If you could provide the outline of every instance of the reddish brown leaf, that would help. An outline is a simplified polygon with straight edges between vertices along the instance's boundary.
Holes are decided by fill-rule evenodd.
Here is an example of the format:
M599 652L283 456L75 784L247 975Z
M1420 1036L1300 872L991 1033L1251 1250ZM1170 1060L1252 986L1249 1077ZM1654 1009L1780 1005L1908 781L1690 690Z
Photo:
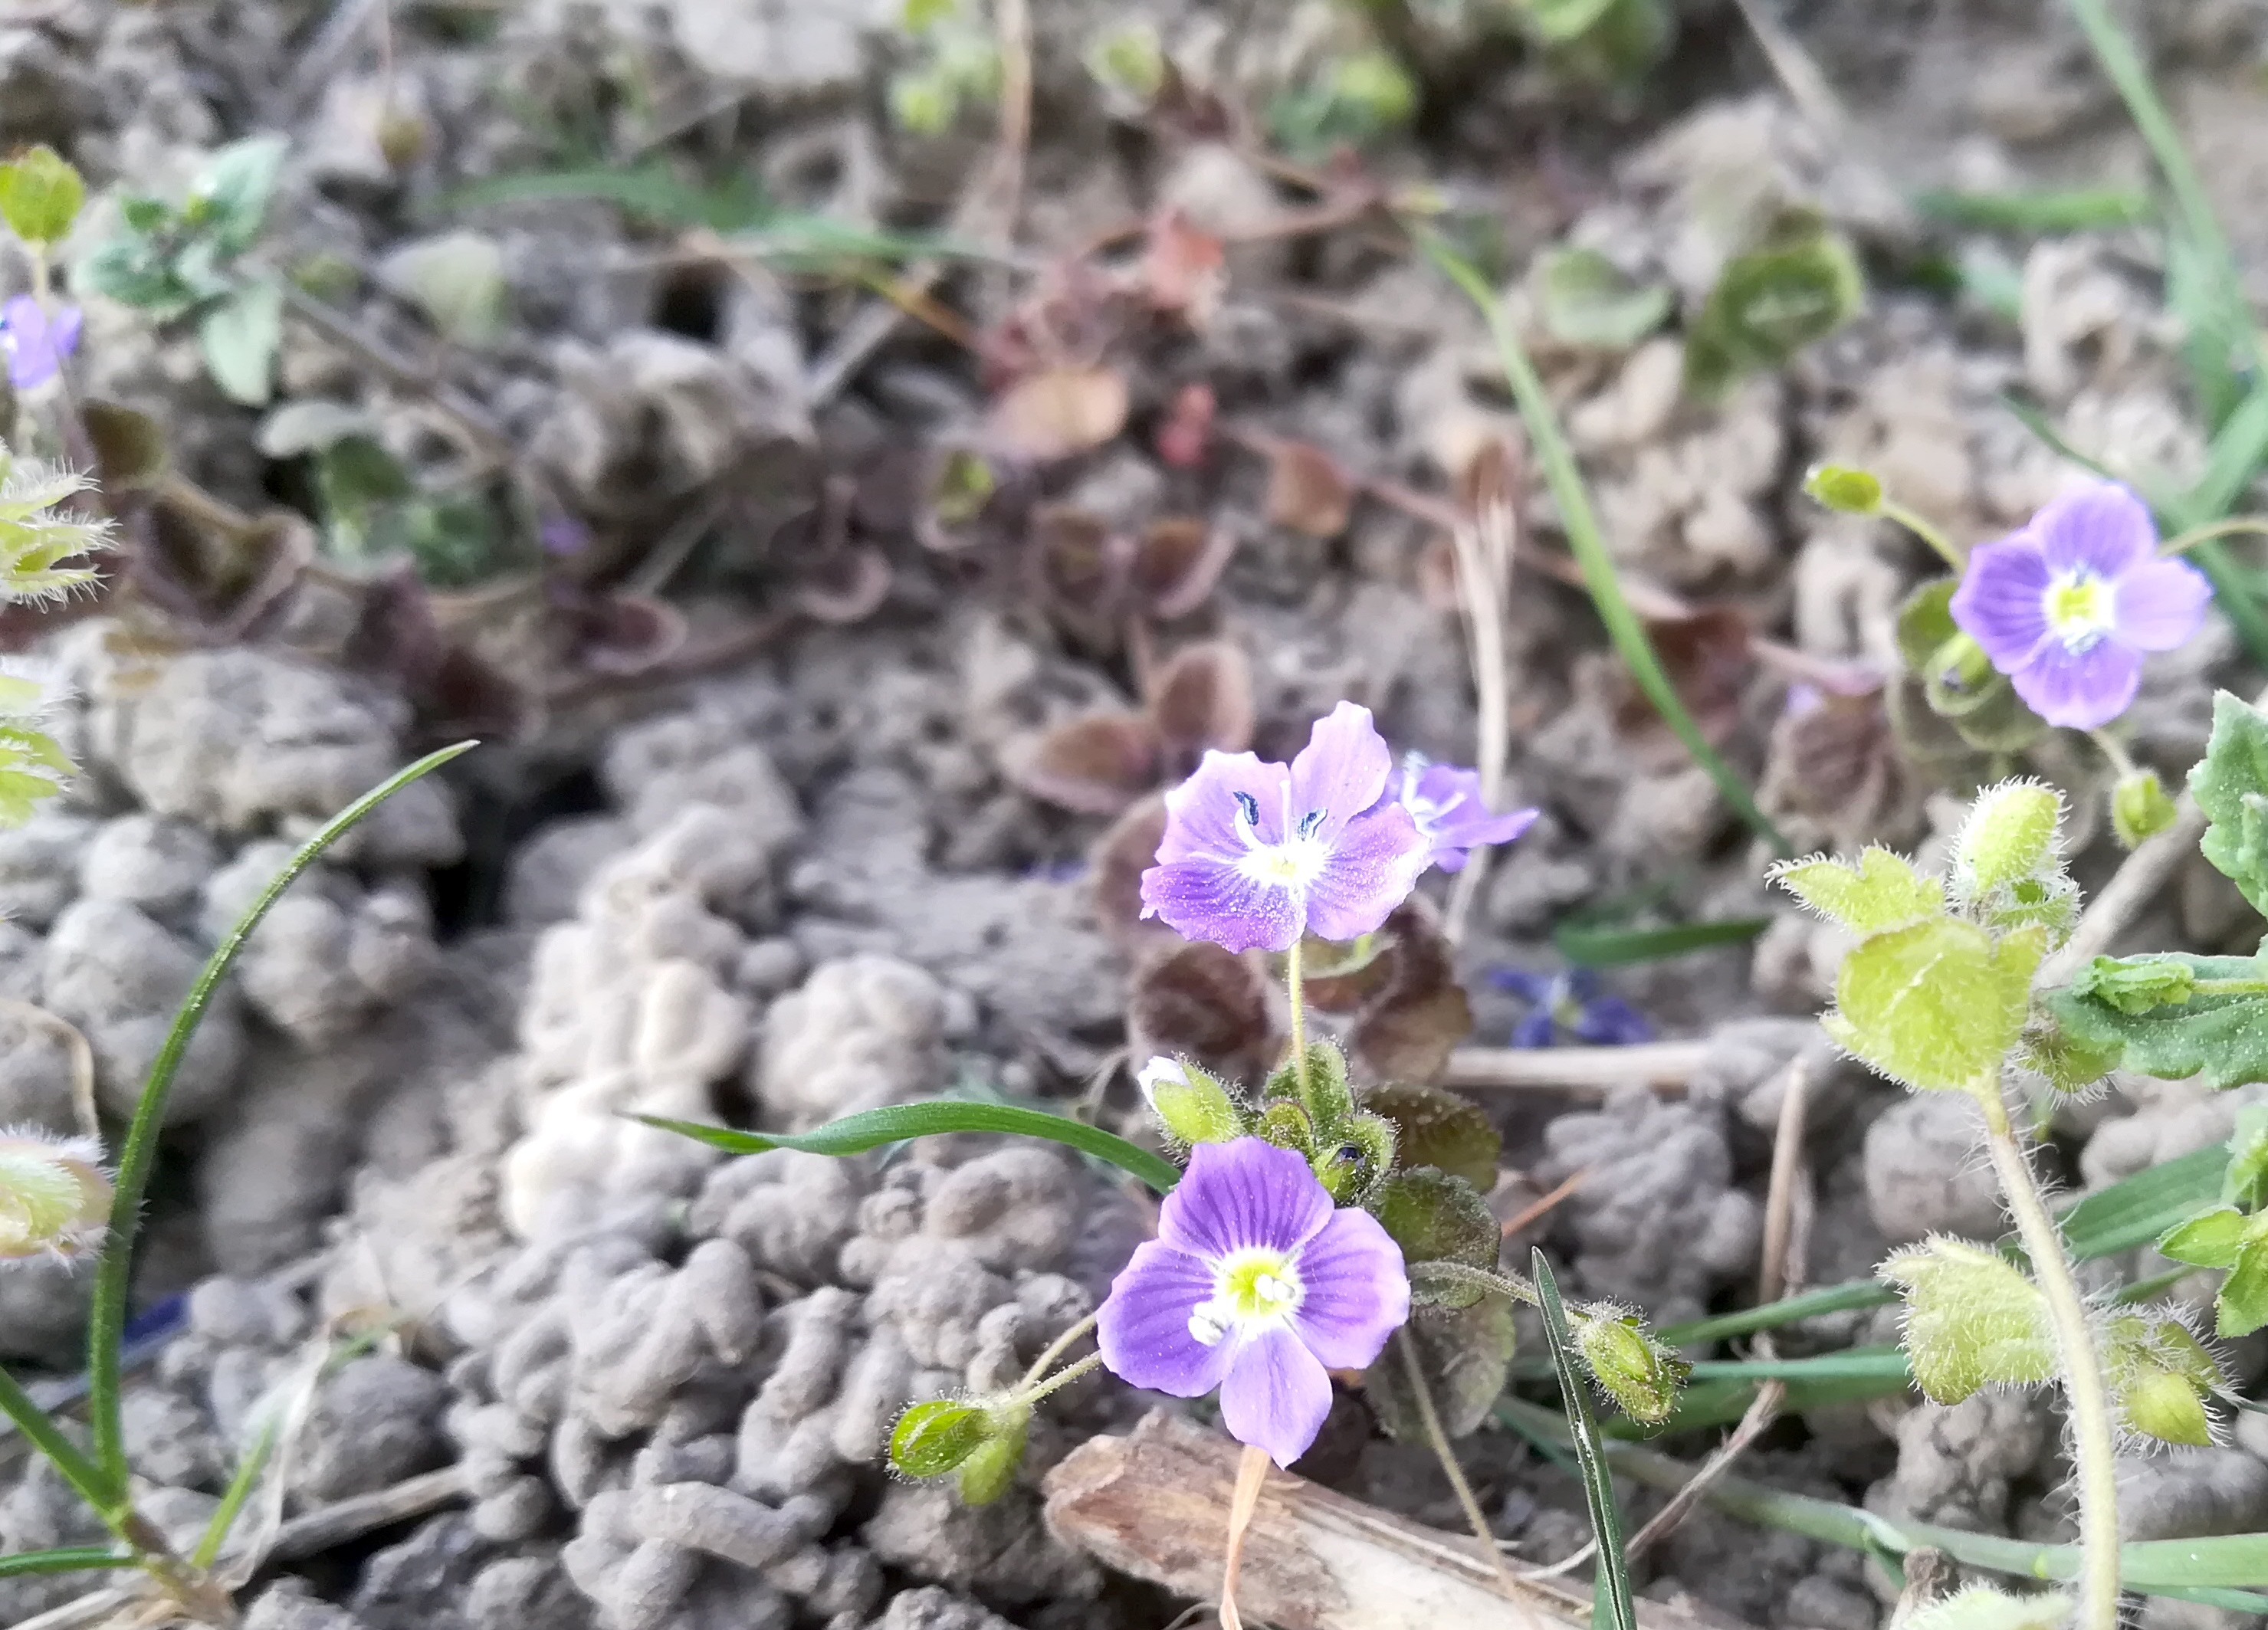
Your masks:
M1346 528L1356 494L1354 485L1337 461L1322 450L1307 444L1285 440L1273 448L1266 503L1269 519L1322 540L1335 538Z
M1152 615L1166 621L1185 616L1197 609L1211 594L1236 548L1237 534L1227 526L1210 525L1196 518L1166 518L1152 523L1133 548L1129 571L1132 592Z
M1393 1121L1396 1133L1396 1164L1398 1167L1432 1166L1463 1179L1485 1194L1496 1183L1503 1141L1484 1110L1447 1089L1410 1082L1393 1082L1369 1089L1362 1096L1361 1107Z
M1255 723L1250 664L1241 649L1226 641L1207 641L1183 647L1160 666L1153 678L1148 712L1169 760L1167 768L1176 771L1191 765L1206 749L1240 752L1250 746Z
M1224 248L1219 238L1193 227L1179 208L1168 208L1153 216L1149 224L1141 272L1144 293L1156 310L1178 315L1194 329L1204 329L1218 309L1226 282Z
M1794 698L1771 731L1760 796L1772 810L1803 815L1824 825L1845 843L1855 844L1880 835L1907 789L1907 777L1896 733L1883 694L1846 695L1811 689Z
M1383 931L1393 936L1391 980L1383 995L1361 1012L1350 1032L1351 1051L1356 1062L1374 1080L1429 1083L1441 1073L1451 1051L1470 1033L1474 1017L1466 994L1456 980L1453 956L1432 909L1421 897L1413 897L1389 917Z
M798 609L818 621L837 625L859 622L877 610L887 598L894 577L887 560L873 547L858 546L840 550L808 566L796 586L793 598Z
M1124 425L1130 406L1126 378L1114 368L1098 367L1054 367L1028 375L1009 386L994 402L989 421L992 437L1005 455L1034 462L1050 462L1103 445L1116 437Z
M1163 793L1154 793L1130 806L1097 841L1089 855L1096 913L1106 929L1123 938L1164 936L1172 932L1160 924L1141 919L1140 875L1156 863L1156 854L1164 836L1167 822Z
M1189 384L1179 389L1155 434L1155 448L1162 462L1174 468L1193 469L1202 466L1210 450L1217 404L1214 391L1204 384Z
M1050 503L1034 510L1030 532L1032 559L1042 592L1058 607L1086 616L1114 619L1124 593L1125 565L1120 547L1100 517L1069 505Z
M1237 955L1207 942L1160 942L1138 964L1130 980L1126 1024L1131 1050L1138 1061L1157 1054L1184 1056L1233 1080L1256 1071L1270 1053L1273 1034L1270 986L1255 957Z
M1307 936L1302 942L1303 998L1309 1008L1336 1015L1352 1015L1387 990L1394 977L1393 940L1382 929L1355 942L1338 943Z
M1712 743L1722 744L1739 725L1742 697L1753 670L1748 620L1736 608L1719 606L1699 609L1683 618L1651 620L1646 629L1665 671L1701 731ZM1615 721L1625 738L1658 741L1668 735L1668 728L1643 694L1625 674L1618 681Z
M625 592L592 595L568 611L571 659L581 667L600 673L623 675L641 673L668 659L682 644L688 629L681 614L663 601Z
M1160 743L1147 717L1128 712L1089 715L1011 741L1001 751L1001 768L1007 780L1022 790L1075 812L1115 815L1156 786L1160 776Z

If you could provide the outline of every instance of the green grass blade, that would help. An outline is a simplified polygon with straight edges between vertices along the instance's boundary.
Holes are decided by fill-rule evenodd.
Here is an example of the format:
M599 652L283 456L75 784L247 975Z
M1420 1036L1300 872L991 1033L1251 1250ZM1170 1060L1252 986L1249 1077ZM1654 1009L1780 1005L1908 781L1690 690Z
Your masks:
M1659 1340L1674 1347L1684 1347L1777 1328L1827 1314L1879 1307L1894 1301L1894 1293L1878 1281L1865 1279L1814 1289L1749 1309L1666 1326L1657 1333Z
M1607 1463L1607 1446L1590 1406L1588 1377L1575 1349L1574 1340L1550 1264L1540 1248L1532 1254L1532 1269L1557 1373L1597 1546L1594 1573L1594 1630L1638 1630L1620 1516Z
M129 1476L121 1419L121 1357L128 1304L133 1242L156 1153L166 1100L183 1056L215 993L262 918L298 877L334 843L397 791L477 745L468 740L420 759L348 806L301 846L211 953L192 987L149 1070L120 1155L108 1237L96 1270L89 1329L88 1399L96 1461L112 1487L124 1491Z
M2154 214L2149 195L2136 188L2099 187L1985 193L1931 188L1915 195L1913 202L1919 212L1932 219L1959 227L2047 234L2136 226L2148 222Z
M1571 963L1591 967L1606 967L1664 960L1716 947L1746 943L1760 935L1770 924L1770 919L1759 917L1722 920L1645 929L1597 927L1565 923L1554 928L1552 937L1556 949Z
M852 1114L800 1134L755 1133L687 1121L645 1116L633 1117L644 1124L684 1135L733 1154L747 1154L784 1148L828 1156L850 1156L918 1137L962 1132L1001 1133L1039 1137L1069 1146L1128 1172L1160 1194L1171 1192L1182 1173L1166 1159L1098 1127L1059 1115L1007 1105L956 1100L931 1100L884 1107Z
M230 1482L202 1534L190 1562L199 1570L209 1570L217 1560L232 1530L251 1496L278 1442L281 1424L280 1415L271 1413L241 1455Z
M587 200L610 203L659 224L680 227L706 227L719 232L733 232L762 224L770 209L761 192L752 187L703 187L688 185L665 167L649 165L628 170L598 167L492 176L451 191L441 201L443 209L454 209L537 200Z
M1624 593L1575 459L1538 375L1491 290L1476 268L1436 235L1426 233L1419 239L1427 255L1478 307L1491 331L1504 372L1544 474L1569 543L1601 621L1639 687L1696 762L1707 771L1728 803L1749 827L1782 855L1793 854L1787 841L1757 804L1746 783L1703 735L1663 669L1644 628Z
M133 1567L136 1560L130 1554L101 1545L45 1549L0 1556L0 1578Z
M91 1459L63 1432L55 1418L40 1406L5 1369L0 1369L0 1409L72 1487L98 1512L115 1511L126 1502L126 1486L123 1479L113 1479L94 1461Z

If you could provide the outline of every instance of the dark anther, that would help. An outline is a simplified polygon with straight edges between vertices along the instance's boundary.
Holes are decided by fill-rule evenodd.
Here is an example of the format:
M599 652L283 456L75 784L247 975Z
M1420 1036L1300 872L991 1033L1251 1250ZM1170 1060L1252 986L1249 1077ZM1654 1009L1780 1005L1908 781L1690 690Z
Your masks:
M1310 811L1303 817L1297 828L1297 835L1303 839L1311 837L1326 818L1327 813L1325 810L1319 809Z
M1246 823L1256 828L1259 816L1258 805L1255 797L1248 793L1240 791L1233 794Z
M1351 1166L1358 1164L1365 1158L1365 1151L1360 1146L1351 1143L1344 1143L1336 1151L1335 1159L1340 1164Z

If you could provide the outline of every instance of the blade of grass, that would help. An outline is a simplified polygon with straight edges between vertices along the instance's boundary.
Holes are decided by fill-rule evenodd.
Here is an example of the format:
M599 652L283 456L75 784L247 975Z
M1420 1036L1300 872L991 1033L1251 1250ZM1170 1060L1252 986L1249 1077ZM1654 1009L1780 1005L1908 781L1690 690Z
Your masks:
M2154 212L2147 195L2135 188L2100 187L1986 193L1929 188L1914 195L1913 202L1922 215L1954 226L2048 234L2139 225L2152 219Z
M1548 1259L1539 1248L1532 1253L1532 1268L1569 1426L1571 1443L1577 1457L1596 1545L1593 1630L1638 1630L1626 1561L1621 1518L1607 1464L1607 1446L1590 1406L1588 1384Z
M440 207L453 210L493 204L541 200L588 200L610 203L659 224L681 227L704 226L718 232L732 232L763 224L770 207L759 188L742 187L701 187L687 184L666 167L649 165L627 170L598 168L534 172L491 177L456 188L444 195Z
M1646 929L1610 928L1565 923L1553 929L1554 947L1571 963L1591 967L1606 967L1664 960L1716 947L1745 943L1764 932L1771 920L1761 917L1722 920Z
M428 755L398 773L338 813L298 850L216 947L180 1007L144 1083L119 1160L108 1237L96 1270L88 1338L88 1400L96 1464L116 1494L109 1503L114 1516L124 1502L129 1477L121 1417L122 1360L135 1237L157 1149L167 1098L182 1059L216 991L261 920L287 889L322 853L395 792L473 748L477 743L466 741Z
M1864 1553L1879 1547L1897 1556L1927 1546L1966 1565L2030 1579L2071 1577L2079 1565L2076 1546L2047 1546L1889 1517L1834 1502L1786 1493L1733 1474L1716 1480L1702 1495L1705 1502L1745 1520ZM2268 1534L2134 1543L2123 1547L2124 1575L2130 1588L2146 1593L2257 1612L2268 1607L2268 1597L2253 1596L2235 1587L2268 1584ZM1674 1492L1693 1475L1694 1467L1638 1444L1614 1443L1606 1449L1617 1471L1650 1487ZM1531 1443L1565 1450L1576 1441L1570 1422L1543 1407L1506 1396L1496 1405L1497 1419Z
M98 1511L111 1512L123 1505L126 1496L124 1480L111 1479L97 1463L88 1457L62 1430L56 1421L4 1369L0 1369L0 1407L30 1443L55 1465L58 1472Z
M202 1570L210 1569L217 1560L232 1530L249 1500L278 1441L282 1423L279 1416L271 1413L241 1455L230 1482L201 1536L191 1559L192 1566Z
M0 1557L0 1578L133 1567L136 1560L129 1553L99 1546L48 1548Z
M989 1132L1035 1136L1062 1143L1116 1166L1161 1194L1171 1192L1182 1174L1164 1158L1100 1128L1056 1114L1005 1105L954 1100L932 1100L883 1107L848 1116L800 1134L754 1133L699 1123L645 1116L632 1119L737 1155L788 1149L829 1156L848 1156L918 1137L962 1132Z
M1480 310L1491 330L1506 379L1532 442L1597 614L1639 687L1696 762L1706 771L1742 820L1780 855L1793 853L1786 839L1757 804L1747 784L1704 736L1668 677L1640 621L1624 594L1579 468L1539 377L1489 284L1476 268L1435 233L1422 232L1418 240L1427 256Z

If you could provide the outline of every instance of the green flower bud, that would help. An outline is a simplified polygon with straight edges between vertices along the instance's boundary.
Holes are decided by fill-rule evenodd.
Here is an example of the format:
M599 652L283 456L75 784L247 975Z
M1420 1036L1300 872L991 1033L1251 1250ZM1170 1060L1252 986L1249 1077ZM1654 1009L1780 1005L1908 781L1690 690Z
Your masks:
M1906 1303L1905 1343L1916 1383L1933 1402L1956 1404L1986 1384L2039 1384L2051 1378L2057 1367L2056 1347L2043 1296L2022 1272L1996 1252L1969 1242L1940 1237L1893 1254L1878 1270L1881 1277L1902 1289Z
M2155 771L2141 768L2122 777L2112 790L2111 809L2114 829L2120 844L2131 850L2147 838L2171 826L2178 816L2175 803L2166 793Z
M1292 1100L1303 1105L1314 1136L1323 1141L1336 1140L1354 1108L1344 1054L1329 1039L1316 1038L1307 1041L1304 1081L1295 1061L1288 1058L1268 1077L1263 1090L1263 1101Z
M961 1500L970 1506L981 1506L998 1501L1013 1484L1027 1446L1029 1411L1018 1411L1011 1422L994 1421L995 1435L962 1462L958 1470L958 1488Z
M1243 1117L1221 1083L1209 1074L1172 1058L1155 1056L1137 1074L1137 1081L1154 1116L1171 1136L1186 1144L1228 1142L1244 1134Z
M1867 516L1880 514L1885 493L1879 479L1867 471L1849 466L1822 465L1813 467L1804 481L1803 491L1827 509L1844 513Z
M2212 1421L2205 1402L2225 1381L2216 1360L2176 1317L2166 1312L2127 1313L2113 1318L2102 1332L2103 1364L2112 1393L2128 1428L2162 1442L2196 1446L2212 1443Z
M958 1468L993 1437L995 1430L990 1411L983 1406L954 1399L936 1399L912 1405L901 1414L892 1432L889 1445L889 1462L899 1471L916 1479L939 1476Z
M960 99L956 87L939 72L899 75L889 85L889 101L893 117L900 128L918 136L939 136L949 128L958 114Z
M2187 1003L2195 990L2196 975L2190 965L2172 959L2137 958L2129 960L2098 956L2075 972L2070 987L2075 994L2097 1000L2131 1017L2148 1013L2161 1007Z
M107 1237L113 1197L112 1182L99 1167L100 1149L92 1138L56 1136L35 1130L19 1130L0 1135L0 1260L46 1256L71 1259L92 1254Z
M2070 1620L2074 1602L2068 1593L2055 1591L2017 1594L1983 1585L1970 1587L1917 1611L1904 1620L1905 1630L2058 1630Z
M1666 1421L1674 1411L1679 1390L1691 1366L1654 1338L1637 1315L1609 1303L1570 1310L1570 1325L1580 1355L1599 1385L1635 1421L1650 1427Z
M1396 1140L1395 1125L1378 1115L1366 1112L1354 1115L1341 1130L1341 1142L1315 1153L1313 1160L1317 1176L1336 1206L1363 1205L1379 1188L1395 1164Z
M0 166L0 217L26 243L44 250L62 241L69 233L84 203L85 187L77 171L44 143Z

